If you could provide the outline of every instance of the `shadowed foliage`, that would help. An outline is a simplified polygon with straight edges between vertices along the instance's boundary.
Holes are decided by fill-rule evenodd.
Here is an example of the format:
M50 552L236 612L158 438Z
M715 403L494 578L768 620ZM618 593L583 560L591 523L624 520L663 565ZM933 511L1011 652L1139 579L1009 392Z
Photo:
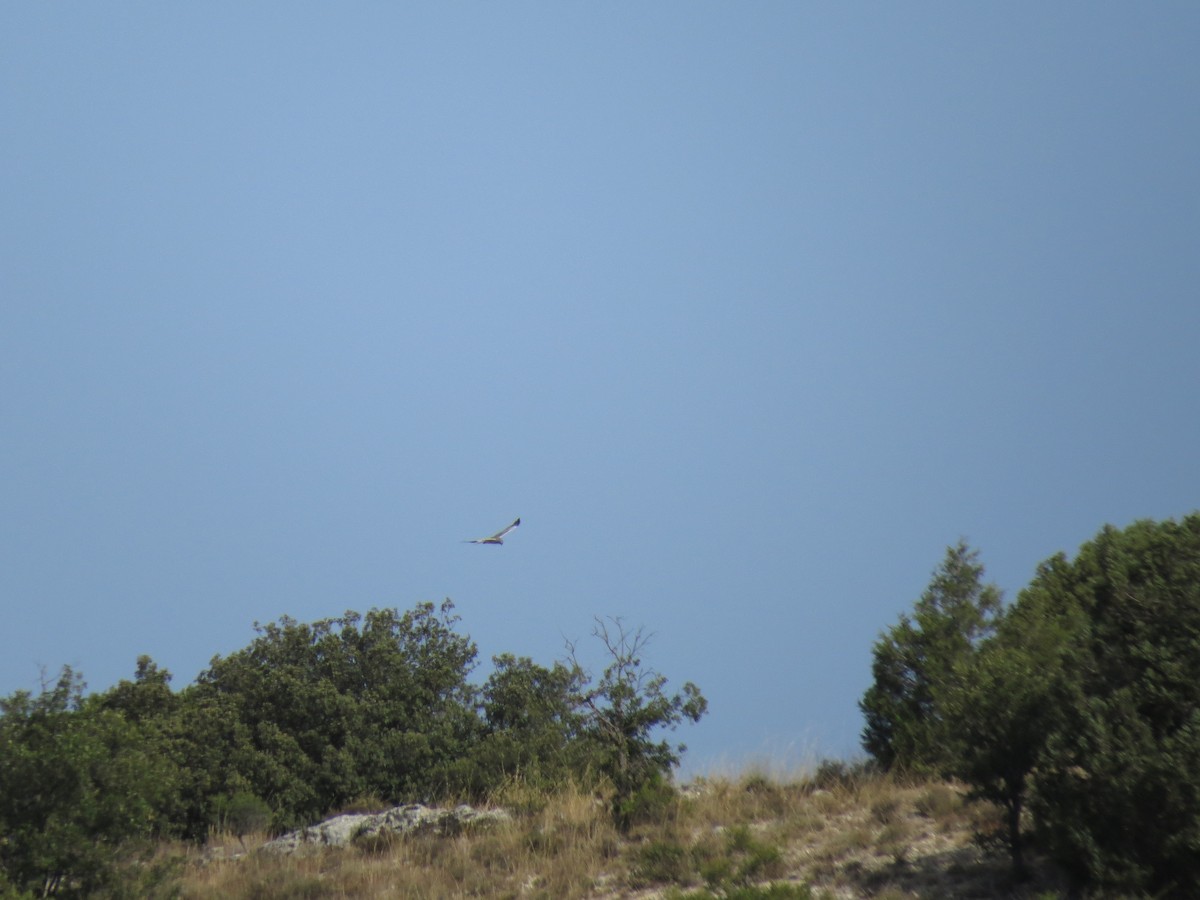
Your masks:
M863 747L881 766L911 771L934 772L944 770L953 758L957 736L945 724L945 713L941 700L956 684L958 666L972 655L979 643L994 631L1001 607L1001 595L997 587L983 582L984 567L978 561L978 553L962 541L950 548L923 595L916 601L912 616L902 615L899 622L878 639L873 650L872 684L858 703L867 721L862 736Z

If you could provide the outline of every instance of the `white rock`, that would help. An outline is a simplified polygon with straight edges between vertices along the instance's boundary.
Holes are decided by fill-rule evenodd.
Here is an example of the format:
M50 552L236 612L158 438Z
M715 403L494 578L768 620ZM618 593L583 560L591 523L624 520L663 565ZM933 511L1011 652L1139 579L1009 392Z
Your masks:
M477 810L465 804L450 810L413 804L396 807L376 814L348 814L337 816L315 825L285 834L265 844L262 849L270 852L287 854L323 847L342 847L360 839L380 836L396 836L428 830L441 834L453 834L470 824L489 824L510 819L509 814L503 810Z

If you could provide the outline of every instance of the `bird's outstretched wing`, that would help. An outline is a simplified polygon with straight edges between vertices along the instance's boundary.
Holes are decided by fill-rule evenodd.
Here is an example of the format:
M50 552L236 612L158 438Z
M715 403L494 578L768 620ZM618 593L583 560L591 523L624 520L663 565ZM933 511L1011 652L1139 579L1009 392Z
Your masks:
M489 537L467 541L468 543L485 544L503 544L503 537L521 524L521 519L518 517L513 523Z

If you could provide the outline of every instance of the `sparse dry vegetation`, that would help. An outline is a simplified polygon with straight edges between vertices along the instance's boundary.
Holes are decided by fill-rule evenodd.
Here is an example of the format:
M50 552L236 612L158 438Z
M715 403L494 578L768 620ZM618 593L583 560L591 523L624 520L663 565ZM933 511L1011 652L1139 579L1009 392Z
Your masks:
M1000 822L994 809L966 801L961 787L937 781L910 781L843 768L837 772L785 780L760 774L699 779L678 791L655 822L642 822L623 835L615 827L604 797L573 787L547 795L512 782L493 801L515 813L510 821L450 836L425 834L290 857L243 851L236 835L217 835L208 847L178 851L187 855L181 895L186 898L252 898L257 899L410 897L605 898L688 900L713 897L792 898L1055 897L1054 882L1043 866L1031 883L1013 884L1004 848L976 840L975 828Z

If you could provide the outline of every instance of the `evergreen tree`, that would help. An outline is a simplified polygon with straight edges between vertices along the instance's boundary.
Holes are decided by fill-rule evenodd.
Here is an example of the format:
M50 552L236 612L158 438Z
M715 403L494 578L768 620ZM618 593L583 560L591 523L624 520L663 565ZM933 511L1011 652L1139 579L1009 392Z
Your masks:
M935 772L947 768L955 758L955 735L946 727L942 699L957 686L958 667L995 628L1001 609L1001 592L993 585L983 583L984 567L978 560L978 553L961 540L947 549L945 557L922 596L916 601L912 617L906 615L876 642L873 651L873 683L858 703L867 721L862 737L863 748L884 767Z
M1062 720L1050 733L1038 762L1032 805L1039 836L1061 861L1084 880L1126 893L1150 892L1158 896L1185 896L1200 883L1200 513L1178 521L1139 521L1123 530L1107 526L1069 563L1058 561L1052 582L1040 576L1035 586L1059 608L1077 608L1084 623L1073 630L1059 711Z
M954 735L954 755L945 769L969 785L973 796L991 801L1004 808L1006 833L1016 877L1027 875L1024 851L1023 816L1029 796L1030 780L1049 736L1059 726L1066 690L1070 641L1082 626L1078 608L1056 588L1063 583L1065 561L1059 556L1043 564L1033 585L1021 592L1016 603L999 620L996 632L958 662L954 689L943 693L942 709L947 730Z

